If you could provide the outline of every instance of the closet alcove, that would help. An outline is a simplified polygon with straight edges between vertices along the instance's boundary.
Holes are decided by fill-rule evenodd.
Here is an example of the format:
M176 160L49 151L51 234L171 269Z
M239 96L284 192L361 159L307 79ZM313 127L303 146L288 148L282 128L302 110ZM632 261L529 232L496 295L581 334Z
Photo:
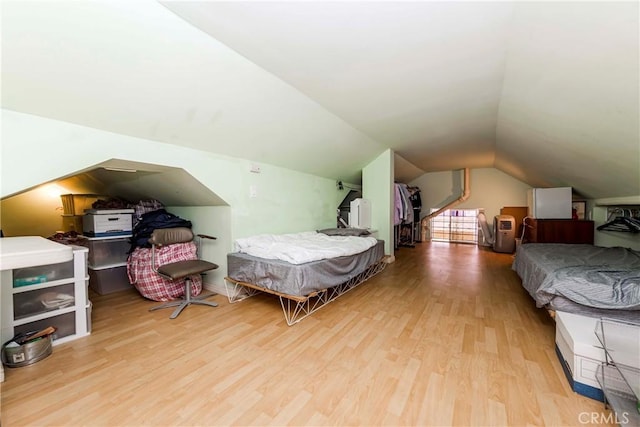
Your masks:
M221 267L207 276L205 287L217 292L224 291L223 279L226 271L226 255L231 245L231 208L228 203L186 171L181 168L116 159L112 159L78 171L72 171L67 175L3 198L0 202L1 218L1 228L4 236L27 236L31 235L48 237L59 231L64 231L62 201L61 194L91 194L124 199L133 203L143 200L155 199L161 202L168 211L191 221L195 232L216 236L215 244L203 247L201 257L217 264Z

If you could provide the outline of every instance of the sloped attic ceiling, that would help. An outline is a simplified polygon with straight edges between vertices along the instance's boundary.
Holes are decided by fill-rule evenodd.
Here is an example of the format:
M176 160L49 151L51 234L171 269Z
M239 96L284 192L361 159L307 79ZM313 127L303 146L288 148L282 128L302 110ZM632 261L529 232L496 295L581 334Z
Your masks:
M533 186L570 186L588 198L640 196L639 15L638 2L212 2L2 2L2 107L126 134L261 161L336 179L356 179L359 169L388 147L397 152L398 179L409 180L425 172L474 167L496 167Z
M80 187L91 188L91 193L106 195L117 195L124 200L133 201L155 199L160 200L166 206L225 206L227 203L183 169L123 160L119 159L111 159L78 172L69 177L57 181L63 188L68 181L71 188Z

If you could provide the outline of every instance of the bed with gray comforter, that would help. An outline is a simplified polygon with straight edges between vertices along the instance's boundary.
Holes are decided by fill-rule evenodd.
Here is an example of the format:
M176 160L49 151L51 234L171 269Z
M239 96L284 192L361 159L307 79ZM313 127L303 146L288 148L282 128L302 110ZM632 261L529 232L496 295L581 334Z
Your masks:
M229 277L237 281L249 283L284 294L295 296L305 296L324 289L336 286L347 281L381 260L384 256L384 241L378 241L376 245L358 254L314 261L296 265L282 260L266 259L240 253L229 253L227 259Z
M368 230L352 229L327 229L316 232L307 232L279 235L258 235L236 240L235 244L237 251L227 255L228 276L224 280L230 304L263 292L278 295L287 325L292 326L384 270L386 263L383 241L370 236Z
M537 306L595 317L603 317L640 322L640 251L619 247L608 248L589 245L561 244L540 244L530 243L519 246L512 266L522 280L523 286L534 299Z

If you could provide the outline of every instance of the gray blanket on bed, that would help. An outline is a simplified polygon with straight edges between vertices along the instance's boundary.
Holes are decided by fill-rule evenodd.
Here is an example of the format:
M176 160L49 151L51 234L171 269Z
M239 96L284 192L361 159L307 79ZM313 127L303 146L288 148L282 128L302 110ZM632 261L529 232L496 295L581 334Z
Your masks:
M241 253L228 253L227 259L228 276L235 280L252 284L288 295L305 296L320 290L336 286L345 282L364 271L370 266L380 261L384 255L384 241L379 240L376 245L359 254L327 259L300 264L292 264L285 261L260 258Z
M597 266L575 266L559 268L546 278L536 292L536 300L543 304L549 303L554 297L560 295L580 304L592 307L610 309L640 310L640 269L617 268L605 265Z
M640 310L640 252L620 247L601 247L590 245L552 244L531 244L519 245L512 267L522 279L523 286L536 301L538 307L545 306L557 297L562 297L586 306L607 309Z

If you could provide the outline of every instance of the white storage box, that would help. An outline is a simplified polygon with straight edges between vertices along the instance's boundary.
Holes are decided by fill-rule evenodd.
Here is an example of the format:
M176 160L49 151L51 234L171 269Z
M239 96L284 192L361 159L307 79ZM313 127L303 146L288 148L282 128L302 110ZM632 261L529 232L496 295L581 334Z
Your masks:
M87 210L83 218L83 233L88 236L93 237L115 236L122 235L128 235L132 233L132 225L133 209L122 209L118 210Z
M603 400L603 395L596 377L596 371L599 365L605 361L605 354L595 334L595 330L598 319L564 312L556 312L556 351L571 387L577 393L601 401Z

